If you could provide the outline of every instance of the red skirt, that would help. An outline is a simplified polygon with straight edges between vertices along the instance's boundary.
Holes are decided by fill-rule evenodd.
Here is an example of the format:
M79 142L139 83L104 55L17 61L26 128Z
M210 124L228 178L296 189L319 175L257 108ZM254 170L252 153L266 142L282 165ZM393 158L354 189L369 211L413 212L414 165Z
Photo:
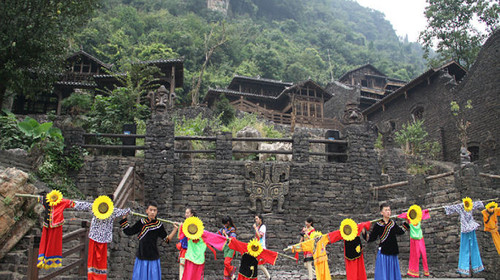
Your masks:
M365 267L363 254L361 254L361 256L355 260L351 260L345 259L346 275L347 280L366 280L367 278Z
M88 255L88 264L87 262L88 269L88 280L103 280L107 279L107 243L100 243L93 240L89 238Z
M192 280L196 279L196 280L200 279L204 279L204 265L206 264L201 264L199 265L192 262L186 259L185 262L183 275L182 280Z
M62 266L62 226L53 228L49 228L43 227L42 232L39 248L38 260L37 265L38 268L46 269L58 267Z

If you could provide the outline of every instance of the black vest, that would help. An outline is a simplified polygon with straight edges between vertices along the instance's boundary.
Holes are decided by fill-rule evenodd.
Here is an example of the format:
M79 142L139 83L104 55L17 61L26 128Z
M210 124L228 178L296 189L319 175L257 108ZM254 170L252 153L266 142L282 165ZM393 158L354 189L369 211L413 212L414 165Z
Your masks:
M344 241L344 248L345 258L349 260L354 260L360 257L362 253L362 249L361 240L359 236L357 236L354 240L350 241ZM356 248L358 247L359 244L359 252L357 252Z
M247 253L244 253L241 258L239 273L248 278L253 279L257 279L258 267L258 260L254 257Z

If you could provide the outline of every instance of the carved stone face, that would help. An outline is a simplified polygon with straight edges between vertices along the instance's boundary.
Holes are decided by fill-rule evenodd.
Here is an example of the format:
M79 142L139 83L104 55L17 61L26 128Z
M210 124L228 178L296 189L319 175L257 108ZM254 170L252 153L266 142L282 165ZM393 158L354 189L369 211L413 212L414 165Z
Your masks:
M154 103L155 107L155 110L158 112L165 112L167 108L168 101L169 95L168 91L163 85L159 87L155 95Z
M348 124L358 124L363 122L364 120L361 110L358 108L357 104L347 104L344 113L343 119L343 123Z

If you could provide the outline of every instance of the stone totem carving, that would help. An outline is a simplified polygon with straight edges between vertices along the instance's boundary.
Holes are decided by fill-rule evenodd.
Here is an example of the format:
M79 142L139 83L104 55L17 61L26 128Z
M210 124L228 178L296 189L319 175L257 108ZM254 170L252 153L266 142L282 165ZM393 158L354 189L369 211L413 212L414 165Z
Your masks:
M364 117L361 111L356 103L348 103L345 108L343 117L342 118L342 123L345 124L360 124L364 122Z
M253 211L257 211L257 202L259 199L262 203L263 212L271 212L274 199L278 201L278 212L283 212L283 205L285 200L285 196L289 191L289 178L290 166L285 164L273 164L251 163L245 165L246 171L245 177L246 175L247 180L245 184L245 190L249 195L250 201L252 205L250 208Z
M155 113L159 113L161 114L166 112L169 107L171 107L174 101L176 96L175 93L170 94L169 92L164 85L162 85L155 91L153 91L149 92L148 96L150 100L150 104L152 112Z

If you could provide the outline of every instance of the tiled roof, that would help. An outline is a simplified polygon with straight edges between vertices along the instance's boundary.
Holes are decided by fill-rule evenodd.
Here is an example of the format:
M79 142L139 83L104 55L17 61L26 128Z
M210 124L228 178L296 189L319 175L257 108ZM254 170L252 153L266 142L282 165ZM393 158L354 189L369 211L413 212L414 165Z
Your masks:
M398 89L386 96L378 102L369 107L363 111L363 115L368 115L374 112L383 105L397 98L416 86L425 80L441 70L447 68L451 66L455 66L460 71L467 72L464 68L454 61L451 61L437 68L432 68L422 74L406 84L402 87Z
M372 65L369 63L366 64L349 71L342 75L339 79L339 81L341 80L351 73L363 68L367 67L371 67L374 70L380 74L385 77L384 73L383 73L376 68Z
M114 65L112 64L107 64L98 59L97 58L82 50L80 50L76 52L69 56L69 58L74 57L79 55L83 55L87 57L91 60L104 67L108 69L109 69Z
M282 85L288 86L292 86L294 84L290 82L284 82L280 80L276 80L258 77L252 77L236 75L233 77L233 81L235 79L250 80L255 81L264 82Z

